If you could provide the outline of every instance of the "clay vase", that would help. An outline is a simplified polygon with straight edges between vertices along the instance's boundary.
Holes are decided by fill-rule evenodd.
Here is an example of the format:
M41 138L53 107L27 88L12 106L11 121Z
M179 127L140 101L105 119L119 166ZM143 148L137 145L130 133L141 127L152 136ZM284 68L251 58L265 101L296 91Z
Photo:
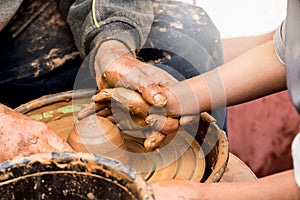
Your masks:
M98 116L94 115L90 115L76 123L70 133L68 137L67 141L74 150L79 152L90 153L101 156L105 156L125 163L128 159L126 153L126 147L122 136L118 127L110 121L105 118Z

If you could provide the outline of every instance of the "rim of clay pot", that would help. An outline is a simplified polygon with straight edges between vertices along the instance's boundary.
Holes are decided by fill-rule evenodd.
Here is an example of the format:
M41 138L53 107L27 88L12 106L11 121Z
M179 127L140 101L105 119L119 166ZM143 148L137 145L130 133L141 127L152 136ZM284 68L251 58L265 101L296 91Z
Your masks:
M224 173L228 163L229 157L229 146L227 137L224 131L223 131L218 127L216 123L211 123L210 126L211 126L215 129L217 129L219 137L218 141L216 145L215 150L218 151L218 155L212 170L207 179L202 182L206 182L205 183L217 182L221 179ZM208 159L208 155L206 158Z
M229 157L229 144L227 136L225 131L221 130L217 124L217 122L215 118L206 112L200 114L201 121L202 124L206 124L207 132L204 137L201 131L197 133L196 138L197 141L202 141L201 145L205 155L207 165L207 169L201 182L209 183L214 182L218 182L222 177L224 173L228 163ZM215 134L209 134L213 132Z
M93 89L80 89L78 90L71 90L69 91L52 94L46 95L28 102L28 103L23 104L14 109L16 110L15 111L25 114L28 112L32 111L41 107L42 106L44 106L52 104L56 102L66 102L71 101L75 99L87 97L91 97L94 93L95 95L95 90Z
M0 163L0 194L8 194L7 191L3 191L1 188L10 184L24 180L28 178L45 174L56 174L71 173L74 177L78 174L97 178L96 182L99 178L112 183L120 187L122 191L128 190L128 194L134 198L131 199L154 200L154 196L150 185L132 168L118 161L108 158L88 153L72 152L73 153L67 152L61 153L54 152L50 153L42 153L25 156L20 156L8 161ZM94 194L89 194L93 196L85 199L94 199ZM12 194L14 191L9 191ZM29 191L26 192L31 192L28 187Z

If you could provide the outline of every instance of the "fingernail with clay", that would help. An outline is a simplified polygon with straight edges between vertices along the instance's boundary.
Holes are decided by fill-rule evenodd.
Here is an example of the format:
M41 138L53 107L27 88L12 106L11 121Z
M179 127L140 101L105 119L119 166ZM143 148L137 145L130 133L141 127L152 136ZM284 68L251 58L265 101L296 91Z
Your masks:
M167 101L167 99L164 95L160 94L156 94L153 98L153 100L155 104L155 105L160 106L162 107L166 105Z
M146 123L147 123L151 126L153 126L156 122L158 120L149 116L146 118Z

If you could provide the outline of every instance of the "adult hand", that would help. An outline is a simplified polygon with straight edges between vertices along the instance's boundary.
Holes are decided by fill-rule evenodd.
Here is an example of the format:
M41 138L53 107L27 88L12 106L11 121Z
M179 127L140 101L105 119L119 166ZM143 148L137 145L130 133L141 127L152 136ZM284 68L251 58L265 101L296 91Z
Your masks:
M177 80L165 71L150 64L145 63L137 59L126 47L126 46L117 41L111 40L104 43L99 47L95 60L95 67L96 77L97 83L99 90L106 88L122 87L129 88L133 90L138 91L149 104L157 106L166 106L167 100L160 86L165 85L171 85L178 82Z
M71 147L65 142L52 130L44 123L39 121L34 120L7 107L1 104L0 105L0 161L3 161L11 159L17 156L22 156L36 153L47 152L52 152L73 151Z
M171 85L178 82L175 78L163 70L152 65L140 61L130 52L124 44L115 40L110 40L105 42L98 48L94 64L96 75L96 80L100 93L103 89L121 87L130 89L134 91L137 91L150 106L154 105L160 107L166 106L167 100L160 86ZM78 114L78 118L81 119L88 115L95 113L103 117L108 117L111 113L110 104L105 101L100 101L94 98L94 101L85 109ZM103 91L100 95L103 96ZM141 116L145 118L147 116ZM128 129L132 129L130 126Z
M148 115L152 112L159 112L163 108L151 108L150 104L147 103L140 94L135 91L125 88L120 87L116 88L103 89L96 94L92 98L93 102L97 102L92 106L87 108L87 109L96 110L95 107L97 103L102 104L110 104L113 122L117 124L122 131L135 131L139 130L145 135L146 139L144 145L147 150L153 150L158 147L159 147L165 138L167 133L173 133L177 131L179 127L178 118L167 117L167 116L160 114L154 114ZM107 112L104 113L103 110L99 110L96 114L103 117L107 117ZM82 112L78 113L79 119L83 118ZM161 126L157 125L156 121L158 118ZM87 114L86 108L83 113L83 114ZM148 126L150 123L151 127Z
M78 118L81 119L88 115L95 113L103 117L107 117L114 113L111 112L110 101L112 96L112 92L104 89L111 88L128 88L139 93L142 97L150 106L155 105L155 107L163 107L167 105L166 90L162 89L175 84L179 82L165 71L152 65L142 62L136 58L129 51L125 45L117 41L110 40L103 43L98 50L95 59L95 68L97 84L100 92L92 99L93 101L89 106L78 114ZM164 113L164 116L154 115L149 116L146 120L156 131L161 131L165 133L173 133L175 129L169 129L170 125L170 120L173 124L174 120L169 119L175 116L176 118L176 124L178 124L178 114L174 115L171 113L181 113L178 110L179 106L175 96L168 105L172 105L167 107L168 113ZM145 119L149 113L146 113L146 115L137 118L132 115L133 121L140 125L140 122L144 126ZM131 130L135 128L134 124L125 122L124 125L128 125L128 127L123 127L124 130ZM189 123L192 118L189 116L188 118L182 117L180 121L181 124ZM140 102L134 103L135 100L140 98L133 98L132 105L140 105ZM121 117L121 121L117 120L120 124L125 118ZM116 95L120 90L114 90ZM152 112L153 115L158 113ZM142 117L142 121L138 119ZM128 95L124 98L129 98ZM175 107L176 111L173 111Z

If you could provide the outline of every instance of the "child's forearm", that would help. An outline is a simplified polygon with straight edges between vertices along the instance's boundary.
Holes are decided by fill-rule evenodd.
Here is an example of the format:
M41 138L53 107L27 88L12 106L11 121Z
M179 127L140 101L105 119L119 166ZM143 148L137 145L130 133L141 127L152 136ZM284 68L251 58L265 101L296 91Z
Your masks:
M257 47L220 67L196 77L184 81L169 88L172 92L170 94L170 105L175 103L173 103L174 96L177 96L178 102L181 106L180 110L173 111L174 114L189 114L199 112L198 108L202 111L206 111L217 108L242 103L248 101L282 90L286 88L285 69L283 64L278 59L275 53L273 42L269 42ZM184 105L182 104L187 104L188 99L188 105Z
M231 105L240 103L251 100L280 91L286 89L286 81L285 68L283 64L278 59L274 49L273 41L269 42L257 47L252 50L220 68L219 70L223 81L226 93L227 98L227 105Z
M247 36L228 38L222 39L223 52L224 56L224 62L227 62L246 52L251 49L259 45L269 41L272 40L275 31L273 31L268 33L259 35Z
M259 179L256 181L247 182L225 183L215 183L207 185L204 191L204 199L214 199L233 200L237 199L250 200L295 200L300 199L300 188L296 184L293 172L293 170L280 173L263 178Z
M210 183L203 184L203 183L181 180L173 180L159 181L152 184L152 188L156 199L164 200L165 199L179 199L202 200L202 199L209 200L221 199L222 200L296 200L300 199L300 188L296 184L293 172L293 170L280 173L253 181L243 182L232 182Z

